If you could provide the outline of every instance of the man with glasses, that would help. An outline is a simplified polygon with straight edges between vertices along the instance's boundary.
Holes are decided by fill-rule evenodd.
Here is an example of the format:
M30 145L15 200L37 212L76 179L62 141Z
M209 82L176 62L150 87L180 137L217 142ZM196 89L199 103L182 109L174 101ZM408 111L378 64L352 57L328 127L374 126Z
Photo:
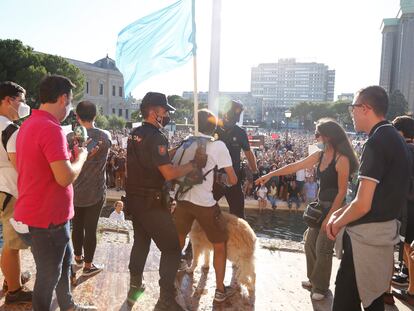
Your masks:
M57 302L61 310L96 310L96 308L75 305L72 297L69 280L69 275L72 256L72 250L70 240L70 226L69 221L74 215L72 184L79 174L88 155L86 148L80 146L76 159L71 163L66 138L60 124L69 114L72 108L72 89L76 87L67 77L52 75L43 79L40 84L39 98L41 103L39 109L33 111L31 116L21 126L17 139L16 154L17 170L19 174L18 185L19 196L16 203L14 218L19 226L19 231L30 241L37 272L34 286L32 304L35 311L50 310L53 293L56 289Z
M30 107L25 104L25 95L26 91L19 85L13 82L8 81L0 84L0 130L1 134L0 157L0 219L2 224L4 243L1 256L1 268L5 278L3 286L3 291L7 291L5 302L7 304L30 303L32 300L32 292L26 288L21 284L28 281L28 275L21 280L20 259L20 249L26 249L28 246L22 240L11 225L9 220L13 217L15 203L18 196L17 185L16 158L16 139L18 131L18 126L12 122L25 117L30 113Z
M336 241L337 253L342 259L337 275L333 311L361 310L361 301L365 310L374 311L384 310L383 296L388 290L392 275L394 245L399 242L399 237L397 219L406 203L409 177L409 155L403 139L396 130L385 118L388 108L388 97L384 89L378 86L370 86L358 92L354 104L349 107L356 131L368 133L369 137L365 144L361 158L358 176L359 183L356 195L352 202L333 213L327 225L327 233L329 238Z

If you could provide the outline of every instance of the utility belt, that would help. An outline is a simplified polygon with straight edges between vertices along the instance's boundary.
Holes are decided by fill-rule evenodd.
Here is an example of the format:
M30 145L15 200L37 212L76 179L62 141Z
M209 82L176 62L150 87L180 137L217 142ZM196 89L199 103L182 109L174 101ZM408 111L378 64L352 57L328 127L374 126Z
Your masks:
M128 193L132 196L138 196L143 197L150 198L154 201L160 201L162 207L169 208L170 206L170 197L169 193L166 189L159 190L161 189L145 188L134 188L134 190L132 193Z

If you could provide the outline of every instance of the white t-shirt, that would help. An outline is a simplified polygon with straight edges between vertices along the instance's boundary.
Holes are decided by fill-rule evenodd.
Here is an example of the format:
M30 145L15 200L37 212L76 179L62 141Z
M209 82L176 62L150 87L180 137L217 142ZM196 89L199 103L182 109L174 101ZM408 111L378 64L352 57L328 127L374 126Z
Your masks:
M265 187L260 187L257 191L257 196L262 199L266 198L266 195L268 191L268 189L264 186Z
M17 172L10 161L8 157L8 153L16 153L16 140L18 131L17 129L10 137L6 146L7 150L5 150L1 141L0 142L0 191L2 191L10 194L17 198L18 194L17 187ZM0 137L4 129L13 123L9 119L3 116L0 116Z
M188 201L196 205L207 207L215 206L216 202L213 196L212 189L214 178L214 171L212 171L205 177L206 179L202 184L194 185L189 191L178 197L178 201ZM208 141L206 145L207 162L206 166L202 169L203 175L207 172L211 170L217 165L218 170L219 169L232 166L232 161L228 150L223 141ZM194 158L195 150L197 147L197 142L193 142L191 146L186 149L182 159L180 165L186 164ZM174 165L178 165L182 152L182 146L177 151L172 161ZM212 137L199 133L200 137L210 138Z
M305 171L306 170L302 169L296 172L296 181L305 181Z
M119 213L118 214L116 210L114 211L113 211L110 215L109 219L119 222L124 222L125 220L124 212L122 211Z

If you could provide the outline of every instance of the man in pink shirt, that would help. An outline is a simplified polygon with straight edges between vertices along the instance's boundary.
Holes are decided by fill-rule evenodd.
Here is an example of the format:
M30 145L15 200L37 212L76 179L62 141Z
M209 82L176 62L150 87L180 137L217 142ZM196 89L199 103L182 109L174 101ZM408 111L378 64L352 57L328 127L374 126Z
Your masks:
M23 123L18 134L16 146L19 196L16 203L14 217L16 221L28 226L31 248L36 265L37 271L33 294L33 310L45 311L50 309L53 292L55 289L60 310L95 310L96 308L77 306L73 301L69 283L69 276L72 253L70 242L70 231L69 220L74 216L72 182L77 178L88 155L86 148L80 146L77 158L71 164L65 135L60 126L60 122L68 116L72 108L72 90L75 86L67 77L52 75L44 78L40 84L40 108L33 111L31 116Z

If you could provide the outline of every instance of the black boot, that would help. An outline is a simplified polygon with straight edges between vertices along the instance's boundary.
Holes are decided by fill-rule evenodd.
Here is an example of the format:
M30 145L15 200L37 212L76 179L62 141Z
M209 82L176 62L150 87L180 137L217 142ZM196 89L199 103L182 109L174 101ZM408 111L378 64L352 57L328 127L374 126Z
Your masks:
M160 296L154 308L154 311L186 311L175 301L176 293L175 289L171 290L163 290L161 287L160 292Z
M130 289L129 289L127 298L128 304L132 306L137 300L141 297L145 290L145 284L142 283L142 277L137 275L135 276L131 274L130 277Z

